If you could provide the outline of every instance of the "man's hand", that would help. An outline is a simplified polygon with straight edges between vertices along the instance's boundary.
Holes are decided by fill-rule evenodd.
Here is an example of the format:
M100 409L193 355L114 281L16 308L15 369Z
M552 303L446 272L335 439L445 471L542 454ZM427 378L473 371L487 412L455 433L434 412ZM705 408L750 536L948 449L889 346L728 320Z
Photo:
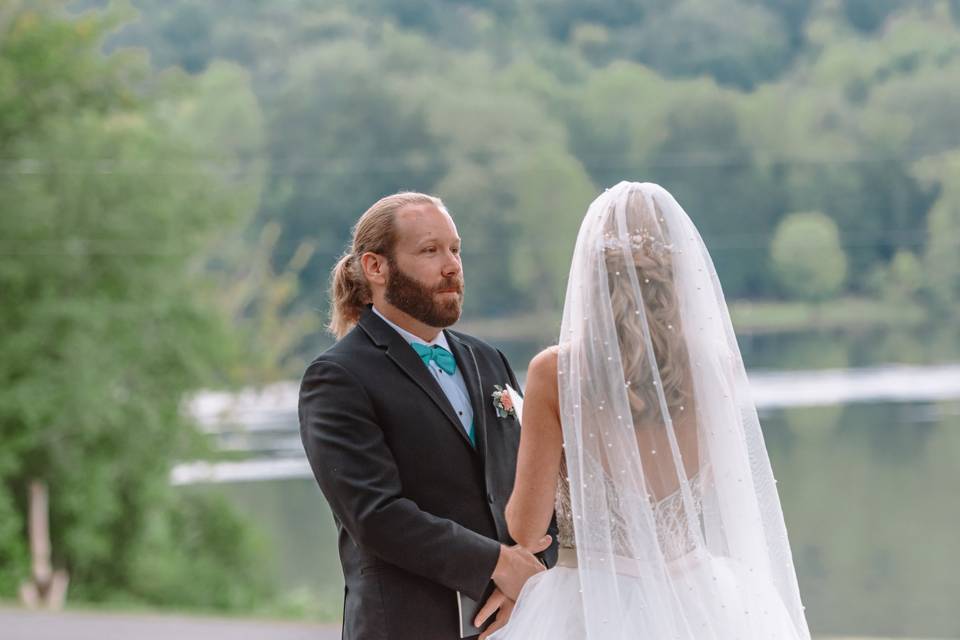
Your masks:
M488 600L479 611L474 621L474 626L480 628L489 617L496 611L497 615L493 623L479 635L479 640L486 640L487 637L507 624L515 603L504 595L499 589L495 589Z
M492 579L501 592L509 599L515 601L527 579L539 572L545 570L544 565L533 555L548 548L552 540L551 536L547 535L540 539L534 547L528 549L518 545L511 547L501 545L499 558L493 573Z

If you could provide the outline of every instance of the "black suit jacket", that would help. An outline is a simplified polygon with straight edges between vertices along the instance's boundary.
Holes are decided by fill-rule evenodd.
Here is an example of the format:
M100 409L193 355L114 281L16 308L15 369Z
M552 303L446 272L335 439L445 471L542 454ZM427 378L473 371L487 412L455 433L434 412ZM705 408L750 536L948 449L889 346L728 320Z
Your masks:
M513 417L498 418L491 397L495 384L520 387L503 354L473 337L447 330L446 337L466 383L474 412L476 448L472 446L445 394L417 354L402 337L368 307L355 328L308 366L302 381L298 405L301 435L314 475L333 512L339 534L339 552L345 580L343 639L348 640L458 639L457 590L480 600L498 559L500 542L511 544L503 511L513 487L520 425ZM555 546L546 554L548 565L555 559Z

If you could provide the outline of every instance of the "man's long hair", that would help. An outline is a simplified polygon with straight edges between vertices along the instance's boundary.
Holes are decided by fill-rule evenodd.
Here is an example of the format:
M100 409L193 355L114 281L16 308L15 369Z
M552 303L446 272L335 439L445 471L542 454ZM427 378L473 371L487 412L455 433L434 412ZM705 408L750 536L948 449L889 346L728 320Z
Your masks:
M372 302L372 294L362 270L360 259L363 254L369 252L392 258L396 242L396 214L403 207L414 204L432 204L444 210L443 201L433 196L416 192L401 192L380 199L363 214L353 228L351 245L338 261L331 274L330 287L331 308L328 329L338 339L342 338L358 321L366 305Z

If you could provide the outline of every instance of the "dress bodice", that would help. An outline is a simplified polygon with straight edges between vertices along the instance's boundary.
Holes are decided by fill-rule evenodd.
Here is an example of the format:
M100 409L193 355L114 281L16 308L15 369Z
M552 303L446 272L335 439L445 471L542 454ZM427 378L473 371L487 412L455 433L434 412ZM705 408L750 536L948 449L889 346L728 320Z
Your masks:
M680 487L660 500L651 501L659 545L666 559L678 558L695 548L696 541L688 525ZM568 472L565 458L562 458L555 506L558 528L558 543L561 548L576 549ZM613 508L611 537L616 554L631 557L629 538L626 525ZM703 507L704 479L705 474L701 469L689 481L696 517L702 519ZM616 492L611 490L610 495L616 497ZM695 526L700 529L699 521Z

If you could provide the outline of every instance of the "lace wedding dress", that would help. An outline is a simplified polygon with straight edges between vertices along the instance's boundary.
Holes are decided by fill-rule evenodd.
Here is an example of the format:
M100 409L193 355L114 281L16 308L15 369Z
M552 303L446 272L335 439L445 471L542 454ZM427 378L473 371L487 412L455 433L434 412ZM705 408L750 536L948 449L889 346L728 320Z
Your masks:
M698 552L696 543L688 533L680 489L653 503L658 537L671 572L689 588L678 594L679 605L688 612L685 624L690 633L683 638L735 640L794 640L801 637L773 585L756 579L747 568L728 558L714 557L705 552ZM578 640L607 637L600 633L588 634L584 614L568 481L564 463L557 493L556 507L560 552L557 566L530 579L520 595L508 626L490 636L490 640ZM613 558L622 602L620 636L643 640L663 638L649 631L659 627L658 612L647 606L637 572L643 571L642 563L616 554ZM709 471L703 470L689 481L698 514L702 516L703 484L708 481ZM613 525L611 532L613 539L625 539L623 528Z
M558 351L558 385L564 446L556 499L560 552L557 566L528 580L506 626L491 636L492 640L809 640L779 500L746 375L715 269L696 229L676 200L658 185L623 182L592 202L578 236L570 273Z

